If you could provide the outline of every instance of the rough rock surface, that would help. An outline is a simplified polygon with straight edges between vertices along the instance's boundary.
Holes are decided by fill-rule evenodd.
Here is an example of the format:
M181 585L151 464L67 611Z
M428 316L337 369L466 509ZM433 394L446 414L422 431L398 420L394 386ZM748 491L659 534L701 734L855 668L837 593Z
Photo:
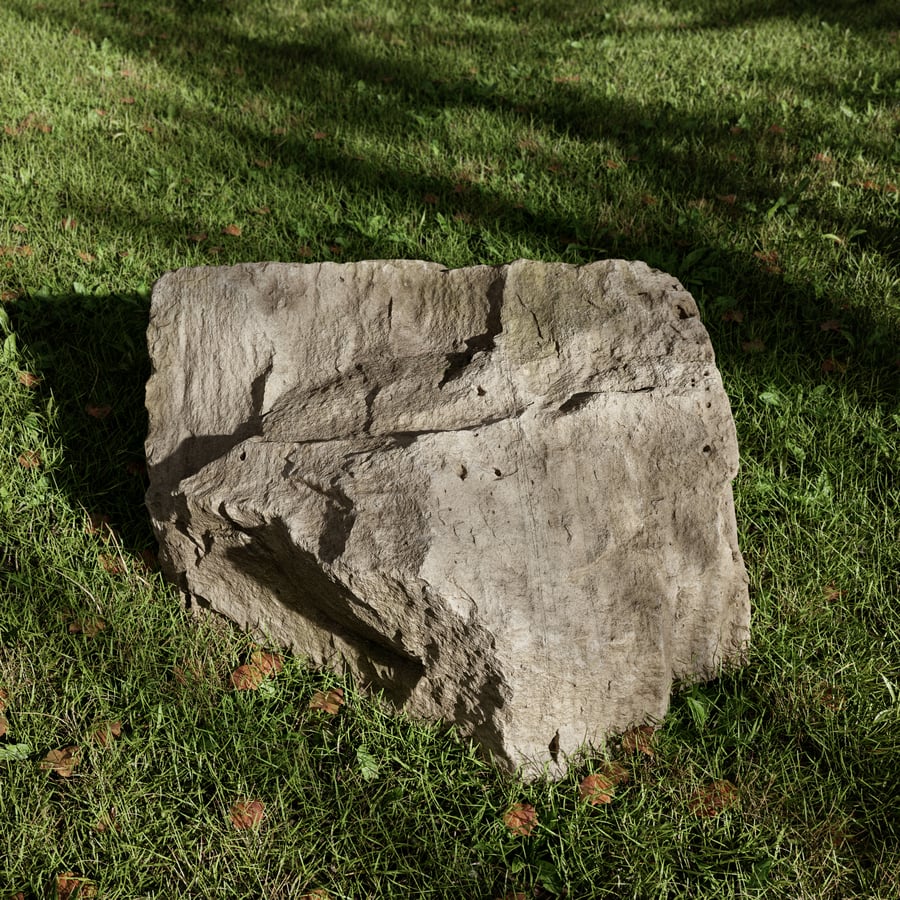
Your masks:
M672 277L635 262L601 261L580 267L521 260L505 266L451 270L421 261L371 261L347 264L260 264L178 270L155 284L148 338L154 372L147 386L149 505L165 572L199 602L321 664L347 666L413 714L455 723L510 766L559 772L580 745L666 713L673 678L710 675L722 662L739 660L748 638L750 601L737 540L731 485L739 462L729 402L693 298Z

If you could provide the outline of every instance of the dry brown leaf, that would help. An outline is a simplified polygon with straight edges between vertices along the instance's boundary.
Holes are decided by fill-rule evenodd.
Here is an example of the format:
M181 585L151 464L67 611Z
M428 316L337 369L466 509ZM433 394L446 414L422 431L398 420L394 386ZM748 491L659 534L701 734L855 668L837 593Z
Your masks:
M38 386L42 382L41 378L27 371L18 371L18 380L24 387L31 388Z
M640 725L627 730L622 736L622 747L625 752L632 753L639 752L651 758L655 757L652 745L654 739L655 731L654 727L650 725Z
M824 373L842 373L847 372L848 364L833 358L830 358L823 361L821 368Z
M328 137L328 133L323 131L315 131L313 135L313 140L322 140Z
M268 215L271 211L270 207L266 206L261 206L259 207L251 208L250 212L259 215Z
M9 290L0 291L0 301L4 302L17 299L20 295L19 291Z
M0 738L6 735L9 728L8 721L4 715L0 712Z
M94 826L94 830L99 833L103 833L113 828L117 832L121 832L121 825L117 820L117 814L116 807L111 807L108 811L101 816Z
M344 704L344 692L342 688L333 688L326 692L322 691L316 691L309 704L309 708L321 710L331 715L336 715L339 711L340 707Z
M188 235L188 239L196 243L200 243L208 239L208 232L199 232L197 233L193 233Z
M317 888L304 894L298 900L331 900L331 895L325 890L321 888Z
M27 450L18 456L18 462L22 467L31 469L38 468L42 465L42 461L39 451L33 450Z
M96 617L72 621L68 626L68 632L71 634L83 634L89 637L93 637L106 628L106 623L102 618Z
M127 105L133 105L135 102L135 98L132 96L125 96L120 99L120 103Z
M28 230L27 226L17 223L12 225L12 231L18 233L26 233Z
M8 705L9 695L7 689L0 688L0 712L4 712Z
M95 897L97 893L96 885L87 879L72 872L66 872L56 876L56 900L84 900Z
M839 320L832 319L822 322L819 327L821 331L840 331L842 324Z
M265 677L264 673L254 665L241 665L231 673L230 679L233 690L256 690Z
M99 554L98 560L102 568L108 573L112 575L122 575L127 571L124 561L121 556L110 554Z
M85 407L85 412L91 417L100 420L104 419L111 413L112 409L111 405L107 404L87 404Z
M738 309L729 309L724 312L721 319L726 322L742 323L744 319L744 313Z
M96 261L96 257L92 254L88 252L80 251L79 250L78 255L82 261L86 263L90 263Z
M423 202L429 205L435 205L440 201L437 195L433 193L426 193L423 197Z
M527 803L516 803L503 814L504 825L514 834L520 836L529 836L538 823L538 816L534 807Z
M845 591L836 587L835 583L829 583L823 590L825 602L833 602L840 599L845 595Z
M242 230L239 225L230 224L222 228L222 234L236 237L242 235Z
M104 514L88 512L85 524L85 531L88 535L109 537L112 533L110 516Z
M80 760L80 748L74 744L61 748L49 751L39 765L41 769L64 778L70 777Z
M252 651L250 658L251 664L261 671L265 676L274 675L283 670L283 660L280 654L267 652L260 650Z
M265 816L264 804L259 800L238 800L231 806L230 815L233 827L239 830L260 826Z
M750 341L742 342L741 346L743 351L746 353L756 353L761 352L765 349L765 345L763 341L759 339L755 339Z
M74 230L77 228L78 224L77 220L70 217L68 217L60 221L60 227L64 230Z
M33 252L30 245L0 245L0 256L8 255L19 256L31 256Z
M607 763L600 772L594 773L587 776L582 780L579 786L579 798L593 805L607 804L611 802L616 787L620 784L627 783L631 775L625 767L617 763Z
M118 721L100 723L92 733L93 741L103 747L109 746L115 738L121 737L122 729L122 724Z
M689 810L698 817L714 817L737 804L739 797L738 790L734 784L727 780L716 780L694 792L689 803Z

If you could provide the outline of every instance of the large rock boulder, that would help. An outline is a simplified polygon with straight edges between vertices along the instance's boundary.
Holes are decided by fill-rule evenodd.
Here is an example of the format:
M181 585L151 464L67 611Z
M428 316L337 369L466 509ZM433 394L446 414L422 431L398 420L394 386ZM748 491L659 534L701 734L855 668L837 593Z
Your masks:
M153 290L149 340L153 372L147 387L149 504L165 572L197 601L317 663L349 668L412 714L454 723L505 762L534 774L547 763L558 773L574 750L609 733L665 714L673 679L709 676L724 662L739 660L748 638L749 606L745 571L737 542L731 483L739 465L735 428L710 343L694 301L675 279L639 263L612 260L580 266L520 260L505 266L452 270L420 261L258 265L185 269L162 276Z

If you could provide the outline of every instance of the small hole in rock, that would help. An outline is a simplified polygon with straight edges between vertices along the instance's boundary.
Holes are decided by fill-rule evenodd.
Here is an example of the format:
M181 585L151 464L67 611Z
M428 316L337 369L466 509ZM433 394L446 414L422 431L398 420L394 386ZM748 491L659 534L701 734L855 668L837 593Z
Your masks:
M246 451L241 451L239 458L242 462L246 460Z
M500 469L494 467L493 471L496 477L501 477L502 473Z
M476 387L476 391L478 396L484 396L486 392L480 385Z
M468 472L466 466L460 463L458 470L458 475L461 480L465 480L467 476Z
M702 448L702 452L706 454L711 452L711 448L710 445L706 445Z

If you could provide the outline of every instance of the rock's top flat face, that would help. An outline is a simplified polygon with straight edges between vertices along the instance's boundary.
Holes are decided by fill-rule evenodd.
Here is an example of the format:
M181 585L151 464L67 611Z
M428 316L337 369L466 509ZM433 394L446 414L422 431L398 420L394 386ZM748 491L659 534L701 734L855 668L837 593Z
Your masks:
M394 261L304 265L268 264L181 270L162 277L154 289L149 339L154 372L148 384L150 506L167 574L214 608L322 662L342 661L414 713L455 722L507 762L536 769L609 732L664 713L673 677L709 673L747 644L749 617L746 580L737 544L730 484L739 464L734 426L710 345L693 300L673 278L639 263L606 261L580 267L520 260L507 266L447 270L432 262Z

